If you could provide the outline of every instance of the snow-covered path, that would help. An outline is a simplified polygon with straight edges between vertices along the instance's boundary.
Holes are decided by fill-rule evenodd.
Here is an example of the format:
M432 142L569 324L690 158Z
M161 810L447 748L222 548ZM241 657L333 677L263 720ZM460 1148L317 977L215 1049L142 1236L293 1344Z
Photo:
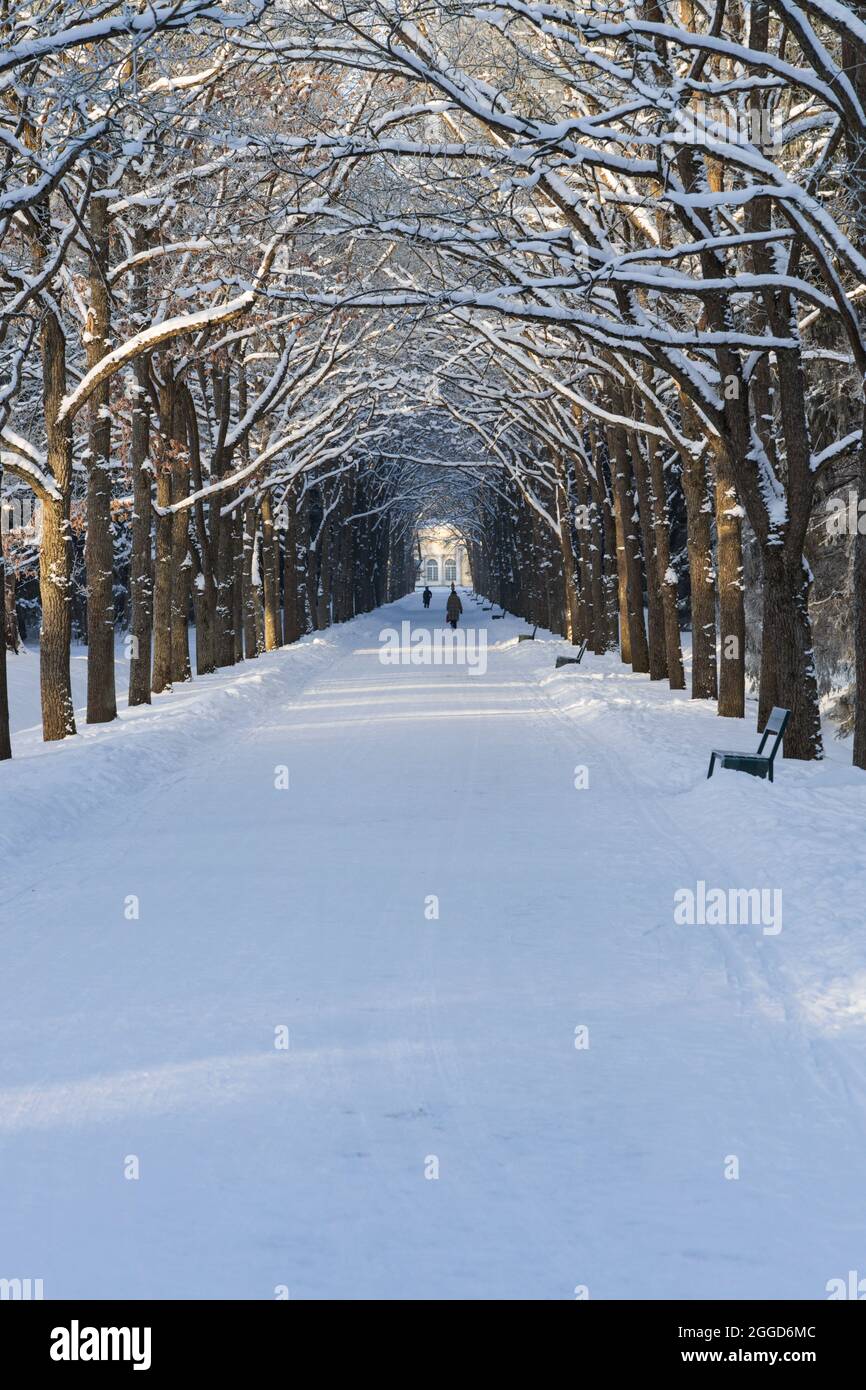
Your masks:
M283 1285L293 1298L495 1298L652 1297L824 1297L827 1280L866 1269L866 932L863 780L841 764L779 767L775 787L725 772L705 782L708 748L753 743L751 731L589 654L581 668L552 673L558 641L516 644L517 620L492 623L468 601L466 621L489 632L488 669L383 666L378 637L386 624L439 622L444 596L427 616L416 596L245 667L192 685L68 745L43 749L26 733L5 770L2 1019L0 1023L0 1276L42 1278L49 1297L270 1297ZM783 890L783 930L674 924L673 893L697 885ZM575 788L575 767L588 769L589 787ZM140 900L137 920L124 915L131 894Z

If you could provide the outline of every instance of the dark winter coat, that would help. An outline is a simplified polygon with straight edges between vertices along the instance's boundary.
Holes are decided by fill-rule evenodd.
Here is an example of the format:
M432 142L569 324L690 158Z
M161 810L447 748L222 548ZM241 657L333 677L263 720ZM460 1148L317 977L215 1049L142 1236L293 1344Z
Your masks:
M446 617L449 622L456 620L463 611L461 601L457 593L453 591L448 595L446 607Z

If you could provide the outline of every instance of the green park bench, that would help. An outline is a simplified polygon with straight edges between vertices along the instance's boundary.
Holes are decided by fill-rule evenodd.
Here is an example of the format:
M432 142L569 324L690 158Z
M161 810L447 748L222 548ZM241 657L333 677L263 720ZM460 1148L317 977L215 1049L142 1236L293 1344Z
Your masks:
M712 750L707 777L712 777L717 759L722 767L743 771L751 775L773 781L773 764L790 717L790 711L779 707L773 707L767 721L756 753L752 754L741 750ZM769 753L763 752L768 741L771 737L773 741Z
M566 657L560 656L556 658L555 669L558 669L564 666L573 664L578 665L580 664L587 648L587 640L583 640L575 657Z
M538 625L536 623L531 633L526 633L518 635L518 642L529 641L534 641L536 634Z

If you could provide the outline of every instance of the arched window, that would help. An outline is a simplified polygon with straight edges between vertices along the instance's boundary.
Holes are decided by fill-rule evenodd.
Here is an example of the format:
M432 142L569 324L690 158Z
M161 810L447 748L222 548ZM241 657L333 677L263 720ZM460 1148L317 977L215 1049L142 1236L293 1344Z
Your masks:
M457 568L455 559L449 558L444 561L444 581L447 583L456 582L457 576Z
M428 583L438 583L439 577L439 569L438 562L435 558L431 557L426 562L426 571L425 578Z

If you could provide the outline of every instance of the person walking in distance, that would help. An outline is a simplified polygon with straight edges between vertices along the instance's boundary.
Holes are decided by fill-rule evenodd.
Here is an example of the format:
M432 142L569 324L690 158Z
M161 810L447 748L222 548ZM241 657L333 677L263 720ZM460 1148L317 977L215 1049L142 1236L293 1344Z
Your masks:
M432 592L428 586L426 586L422 594L422 600L424 609L429 609L432 596Z
M457 629L458 619L463 610L461 601L456 592L455 584L452 583L446 606L446 619L453 631Z

